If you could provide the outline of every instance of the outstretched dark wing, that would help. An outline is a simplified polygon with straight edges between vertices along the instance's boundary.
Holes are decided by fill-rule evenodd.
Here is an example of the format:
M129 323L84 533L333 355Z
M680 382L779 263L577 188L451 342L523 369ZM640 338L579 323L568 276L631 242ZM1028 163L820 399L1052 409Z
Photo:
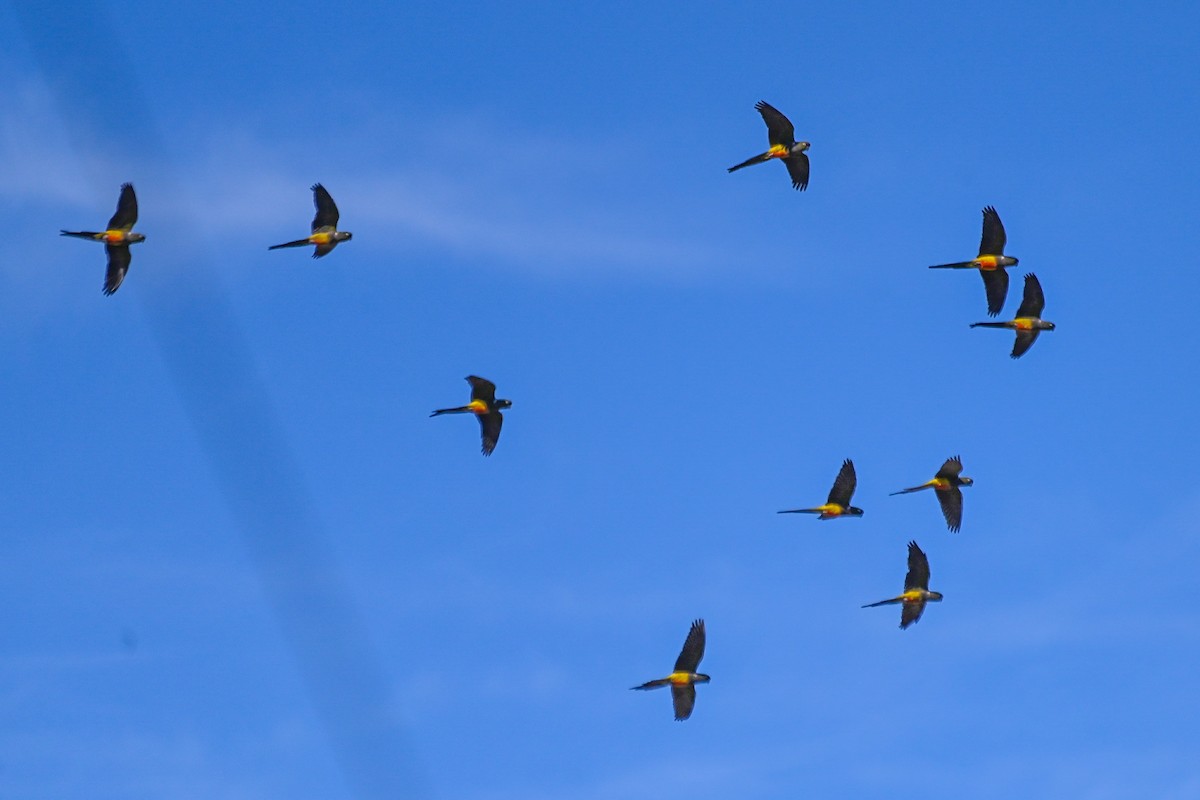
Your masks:
M106 296L115 293L123 281L131 262L131 253L128 245L113 245L105 244L108 261L103 292Z
M946 460L938 471L935 477L951 480L955 479L961 474L963 467L960 457L957 455Z
M674 714L674 720L681 721L688 719L692 713L696 697L696 690L694 684L671 685Z
M705 622L701 619L697 619L692 624L681 652L675 664L674 671L695 673L704 654L706 637L705 630Z
M1002 255L1006 244L1006 232L998 214L993 207L989 206L983 209L983 228L979 255Z
M916 589L927 590L929 585L930 573L928 562L926 555L919 547L915 541L909 541L908 546L908 571L905 578L904 588L905 592Z
M957 485L952 485L947 489L937 489L936 494L949 530L956 533L960 531L963 509L963 498L961 490Z
M331 196L322 184L318 183L311 186L314 196L314 203L316 210L311 229L315 232L322 228L327 227L336 229L339 219L338 209Z
M794 127L788 118L772 106L764 101L759 101L755 106L762 116L768 128L769 140L771 145L780 144L789 147L795 142L794 135Z
M465 378L472 387L471 400L482 400L490 406L495 400L495 395L496 387L491 381L477 376L472 375Z
M925 600L920 600L916 602L907 602L903 604L900 628L905 629L912 624L918 621L922 615L926 604Z
M490 456L497 445L503 423L503 417L499 410L493 410L477 416L481 427L481 452L486 456Z
M116 211L108 223L108 230L121 230L130 231L136 223L138 216L138 209L136 197L132 183L124 183L122 187Z
M1016 337L1013 350L1011 354L1012 359L1019 358L1027 352L1037 338L1040 331L1034 329L1032 330L1020 330L1016 331Z
M1005 269L984 270L980 270L986 293L989 316L997 316L1001 311L1006 300L1009 284L1009 277Z
M1024 276L1024 292L1022 302L1015 317L1022 318L1040 318L1044 308L1045 302L1043 293L1040 283L1035 274L1029 273Z
M834 503L847 508L856 489L856 473L852 460L846 459L843 464L828 496L827 503Z
M798 190L806 190L809 180L810 164L809 159L806 153L801 152L787 157L783 159L785 165L791 178L793 187Z

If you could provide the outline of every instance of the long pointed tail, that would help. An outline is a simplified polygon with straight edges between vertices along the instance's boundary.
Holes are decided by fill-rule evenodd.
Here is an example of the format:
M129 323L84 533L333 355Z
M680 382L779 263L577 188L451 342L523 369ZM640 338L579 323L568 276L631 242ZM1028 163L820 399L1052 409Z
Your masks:
M819 509L813 508L804 509L784 510L778 511L779 514L796 513L818 514L822 511Z
M861 608L865 608L876 607L886 605L902 603L903 599L898 597L896 598L892 598L861 606Z
M64 236L88 239L95 239L102 234L98 232L82 231L69 231L60 229L60 235Z
M311 244L308 238L285 243L271 246L267 249L271 250L303 246Z
M629 687L633 690L647 690L662 687L669 684L671 680L665 678L649 681L636 687Z
M916 492L925 489L930 488L931 484L927 483L918 486L906 488L896 492L889 493L889 496L893 496Z
M444 414L467 413L472 410L469 406L455 408L439 409L432 412L430 416L433 417Z
M1009 324L1005 322L979 322L970 324L971 328L979 327L1000 328L1004 328L1009 327Z
M773 157L769 151L755 156L741 163L727 169L727 172L733 172L743 168L768 161Z
M929 268L934 269L953 269L972 268L976 265L974 261L970 261L966 262L959 262L935 265L930 265Z

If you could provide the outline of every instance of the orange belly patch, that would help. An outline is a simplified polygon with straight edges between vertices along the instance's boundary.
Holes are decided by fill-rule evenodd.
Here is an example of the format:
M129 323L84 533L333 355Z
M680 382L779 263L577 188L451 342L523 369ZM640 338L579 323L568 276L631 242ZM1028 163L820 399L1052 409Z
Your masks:
M998 268L998 260L997 256L991 255L980 255L976 260L977 263L980 269L987 270L994 270Z

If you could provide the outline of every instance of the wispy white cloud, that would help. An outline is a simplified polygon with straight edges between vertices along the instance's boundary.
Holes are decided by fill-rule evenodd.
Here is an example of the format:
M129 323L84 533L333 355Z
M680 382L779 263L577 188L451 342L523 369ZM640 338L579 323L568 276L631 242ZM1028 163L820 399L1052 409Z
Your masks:
M76 150L53 92L45 83L35 79L9 81L0 90L0 99L7 111L0 118L0 185L5 189L0 202L15 206L31 203L68 205L86 207L92 196L91 188L96 179L109 171L110 162L102 152L81 153Z
M139 187L143 227L156 241L219 228L235 247L303 234L312 216L306 188L317 179L328 184L342 211L344 228L357 232L356 248L403 254L435 249L475 260L482 266L556 278L638 275L647 280L689 280L729 262L699 222L666 213L645 190L622 178L628 156L620 143L589 142L581 158L576 142L556 141L539 135L492 133L469 148L458 143L447 157L442 121L414 133L400 155L383 153L370 142L372 123L350 121L339 148L314 162L312 143L298 134L265 133L233 120L207 120L207 130L184 134L166 150L170 163L122 163L67 115L68 104L35 78L0 88L0 99L9 111L0 122L0 179L7 204L66 205L102 223L110 212L110 198L119 182L132 179ZM456 129L485 127L459 120ZM377 132L389 130L389 122L380 119Z

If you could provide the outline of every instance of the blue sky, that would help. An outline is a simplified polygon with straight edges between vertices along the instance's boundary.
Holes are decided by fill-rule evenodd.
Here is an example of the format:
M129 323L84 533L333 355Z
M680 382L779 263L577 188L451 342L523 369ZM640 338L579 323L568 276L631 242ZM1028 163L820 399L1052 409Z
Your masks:
M1191 601L1200 552L1193 302L1200 287L1191 252L1200 174L1193 152L1200 70L1193 7L1096 3L1087 8L860 5L632 4L210 4L62 3L51 10L1 3L0 209L10 221L0 306L3 403L0 582L0 796L39 798L664 798L878 797L898 790L934 798L1198 798L1200 618ZM1010 333L967 328L987 316L979 278L924 267L974 255L983 205L997 207L1019 258L1005 315L1016 310L1021 273L1038 273L1056 329L1014 363ZM144 234L120 292L103 298L101 248L56 235L107 221L124 180L137 186ZM796 194L776 163L728 175L724 168L766 148L755 100L778 106L812 145L810 190ZM667 695L627 690L669 669L694 617L706 618L710 639L694 718L674 724ZM480 458L476 423L427 413L467 400L466 374L489 376L514 403L494 457ZM901 590L907 540L918 540L947 599L902 633L896 610L858 607ZM314 181L327 185L355 239L322 261L265 247L306 233ZM961 534L947 533L931 496L887 497L960 452L971 477ZM844 457L857 463L862 520L822 522L774 512L822 501Z

